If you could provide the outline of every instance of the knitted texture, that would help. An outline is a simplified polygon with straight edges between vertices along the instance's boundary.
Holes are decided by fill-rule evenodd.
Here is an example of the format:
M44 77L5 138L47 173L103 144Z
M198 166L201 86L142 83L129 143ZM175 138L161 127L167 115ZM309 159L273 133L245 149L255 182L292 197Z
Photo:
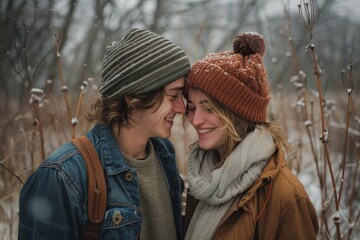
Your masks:
M197 143L192 147L187 164L187 172L190 194L200 201L199 202L192 216L189 227L186 234L185 240L192 239L212 239L213 235L221 220L229 209L235 198L246 191L259 177L276 149L273 139L269 131L259 127L254 129L254 131L250 133L236 146L232 152L226 159L221 167L216 169L214 163L218 156L215 150L210 151L201 149Z
M246 33L236 36L233 42L233 51L227 51L209 54L201 60L195 62L188 77L185 82L185 87L186 91L191 87L196 88L202 91L219 102L229 107L235 113L239 116L250 121L257 122L266 122L266 112L268 104L270 100L269 87L266 70L262 60L265 53L265 42L262 36L256 33Z
M135 28L129 30L121 41L114 42L108 46L102 64L102 80L100 86L100 92L103 97L111 100L121 98L133 94L146 94L160 89L170 82L174 81L187 74L190 69L190 64L188 59L183 50L178 46L164 37L150 31Z

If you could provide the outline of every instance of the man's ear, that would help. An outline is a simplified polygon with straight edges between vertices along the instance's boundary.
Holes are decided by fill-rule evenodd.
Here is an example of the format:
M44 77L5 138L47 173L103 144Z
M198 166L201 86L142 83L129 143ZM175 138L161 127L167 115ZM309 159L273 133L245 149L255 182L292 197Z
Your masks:
M129 104L130 101L131 103L132 97L128 96L124 96L126 97L124 98L127 104Z

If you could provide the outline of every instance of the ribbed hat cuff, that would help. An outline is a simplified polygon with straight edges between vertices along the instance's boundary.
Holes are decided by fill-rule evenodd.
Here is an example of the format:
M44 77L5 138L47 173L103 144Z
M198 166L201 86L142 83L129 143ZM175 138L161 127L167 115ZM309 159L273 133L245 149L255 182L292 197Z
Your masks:
M238 115L248 120L256 122L266 122L266 112L267 106L270 100L270 96L263 97L253 92L239 80L223 71L220 67L205 61L199 61L192 66L192 70L186 81L186 88L193 87L198 89L204 92L213 98L229 107L234 112Z

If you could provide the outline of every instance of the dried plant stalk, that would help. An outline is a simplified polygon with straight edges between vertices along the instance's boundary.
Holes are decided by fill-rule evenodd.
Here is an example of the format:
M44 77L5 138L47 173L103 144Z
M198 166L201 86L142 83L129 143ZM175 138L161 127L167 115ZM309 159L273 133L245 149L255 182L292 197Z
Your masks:
M348 144L349 126L350 117L351 99L351 94L353 89L352 78L352 71L353 65L351 61L349 64L349 79L347 85L348 86L344 86L348 96L347 101L346 121L345 134L345 141L343 153L342 166L342 174L340 183L339 196L339 202L340 202L342 194L344 180L345 174L345 167L347 155ZM342 78L342 82L344 83L343 78L344 71L341 71Z
M56 53L56 63L58 70L59 78L61 85L61 89L63 93L66 106L69 124L71 129L73 127L72 122L71 112L70 107L68 94L68 90L64 80L63 77L62 66L61 61L60 44L61 46L62 35L61 28L58 28L59 32L58 34L56 30L55 29L54 36L54 45ZM54 23L52 28L57 29Z
M315 45L313 41L313 29L315 21L315 5L313 0L306 2L305 0L301 0L300 4L298 5L299 15L301 21L304 27L309 34L310 40L308 47L310 49L313 63L314 65L314 70L319 96L321 123L322 133L320 137L323 147L325 160L329 169L335 202L335 207L336 211L332 218L336 228L337 239L341 239L340 221L339 204L339 200L332 166L329 154L328 145L328 132L325 125L325 119L323 103L324 101L322 89L321 74L321 70L319 67L315 52Z

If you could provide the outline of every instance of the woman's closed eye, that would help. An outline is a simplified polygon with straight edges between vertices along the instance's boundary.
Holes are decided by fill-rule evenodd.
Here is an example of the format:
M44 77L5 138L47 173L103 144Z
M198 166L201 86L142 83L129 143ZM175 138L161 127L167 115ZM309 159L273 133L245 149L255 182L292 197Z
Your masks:
M194 107L187 107L187 111L185 112L193 112L197 109Z
M204 110L208 113L213 113L214 112L212 108L207 108Z

